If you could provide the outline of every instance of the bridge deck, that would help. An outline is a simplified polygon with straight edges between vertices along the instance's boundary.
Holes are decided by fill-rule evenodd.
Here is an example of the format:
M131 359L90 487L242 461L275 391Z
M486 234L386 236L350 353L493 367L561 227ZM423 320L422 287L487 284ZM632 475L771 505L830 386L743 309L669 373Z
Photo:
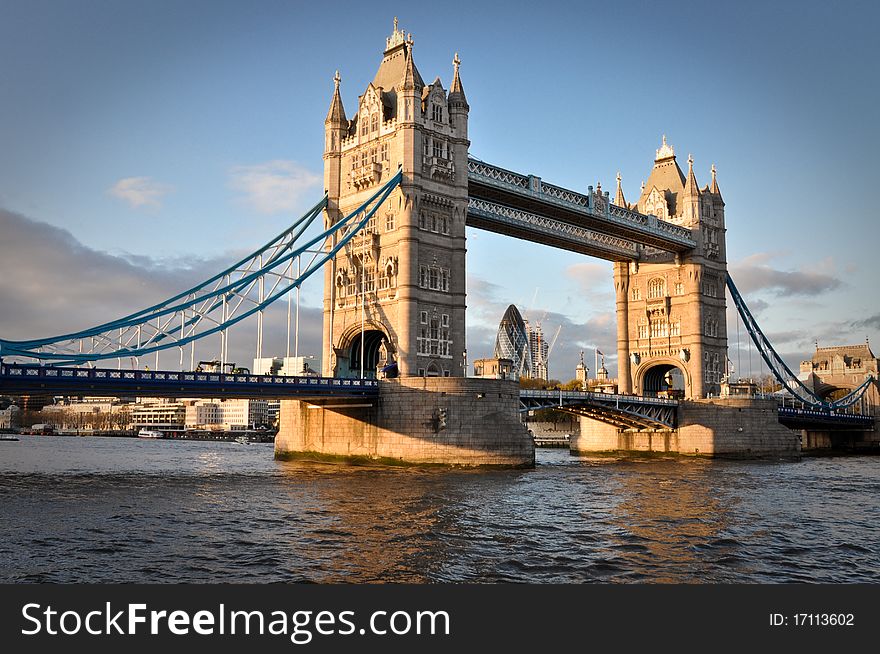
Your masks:
M302 399L306 400L341 399L352 399L378 396L378 381L367 379L354 379L189 372L124 370L88 368L44 367L3 363L0 367L0 393L52 393L73 395L221 398Z
M622 428L649 429L664 429L674 428L677 423L677 415L678 401L651 397L578 391L544 390L520 390L520 412L544 409L556 409L595 419Z
M853 430L858 431L872 431L875 427L876 419L872 416L852 413L834 412L830 410L810 409L803 409L780 406L778 410L779 422L792 429L821 429L825 428L837 431Z

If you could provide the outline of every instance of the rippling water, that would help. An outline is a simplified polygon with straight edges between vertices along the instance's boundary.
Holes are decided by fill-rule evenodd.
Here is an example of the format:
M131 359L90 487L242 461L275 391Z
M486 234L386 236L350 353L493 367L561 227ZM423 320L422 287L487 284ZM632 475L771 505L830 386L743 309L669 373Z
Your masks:
M539 450L536 470L493 471L360 467L273 461L271 445L125 439L22 436L20 442L0 442L0 582L880 582L880 457L809 458L797 463L738 462L683 458L632 460L574 458L565 450Z

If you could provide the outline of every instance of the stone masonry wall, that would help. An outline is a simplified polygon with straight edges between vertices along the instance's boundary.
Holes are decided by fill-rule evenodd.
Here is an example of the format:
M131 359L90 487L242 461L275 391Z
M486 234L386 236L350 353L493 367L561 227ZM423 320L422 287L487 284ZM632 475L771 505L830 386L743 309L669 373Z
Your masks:
M798 434L779 424L773 400L756 400L745 398L715 398L683 402L679 409L677 430L624 430L587 418L582 418L581 433L571 441L572 454L606 452L646 452L742 458L781 457L800 457L800 443Z
M375 406L346 408L331 400L326 403L334 406L325 409L314 403L292 400L282 401L280 429L275 441L276 458L310 458L326 460L373 461L396 464L432 464L474 466L530 467L534 465L534 442L518 418L518 385L512 381L451 378L406 377L380 382L380 396Z

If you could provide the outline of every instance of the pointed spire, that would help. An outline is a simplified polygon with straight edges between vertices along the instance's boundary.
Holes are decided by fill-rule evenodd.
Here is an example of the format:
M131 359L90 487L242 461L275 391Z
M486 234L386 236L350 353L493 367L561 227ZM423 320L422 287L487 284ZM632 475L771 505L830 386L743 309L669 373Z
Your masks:
M415 69L412 52L413 50L413 43L411 39L407 41L406 56L404 67L404 76L400 88L403 90L421 90L423 86L422 78Z
M689 153L688 160L688 174L684 189L684 196L699 197L699 190L693 170L693 157Z
M621 181L622 179L620 172L618 171L616 179L617 181L617 187L614 202L615 205L624 208L628 208L622 189Z
M717 183L716 174L717 173L715 165L714 166L714 162L711 167L711 179L712 179L710 187L710 192L717 195L720 195L720 191Z
M405 35L404 31L399 29L398 17L394 17L392 34L386 38L386 47L385 51L386 53L390 51L405 42Z
M346 125L347 121L340 93L340 84L341 78L337 69L334 78L335 87L325 124Z
M454 99L463 104L467 104L466 98L460 78L459 70L461 61L457 52L456 51L453 61L454 70L453 77L449 93L450 100Z
M665 133L662 136L662 143L660 148L656 150L656 154L655 161L658 161L669 158L674 158L675 154L674 148L670 145L667 142Z

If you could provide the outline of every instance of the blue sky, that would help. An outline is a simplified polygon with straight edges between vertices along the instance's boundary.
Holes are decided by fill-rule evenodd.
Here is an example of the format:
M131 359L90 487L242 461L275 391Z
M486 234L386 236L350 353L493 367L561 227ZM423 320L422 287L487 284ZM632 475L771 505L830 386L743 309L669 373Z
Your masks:
M644 3L449 3L408 7L386 2L321 4L300 2L37 2L0 2L0 262L0 336L17 338L95 324L157 300L279 232L321 195L323 124L337 68L348 114L374 74L394 15L415 40L415 58L424 79L450 81L452 53L459 51L470 110L471 155L581 191L598 180L611 191L619 169L628 199L635 200L664 132L683 165L692 152L699 183L708 183L713 162L726 204L730 269L779 350L795 363L819 340L824 345L880 339L880 295L876 284L880 221L873 195L879 170L880 132L876 123L880 51L873 31L880 13L874 3ZM495 326L507 304L516 303L553 334L562 325L550 373L571 379L579 349L615 352L610 264L469 229L469 354L490 355ZM320 280L304 290L305 305L319 307ZM318 354L317 326L311 326L305 342ZM244 334L238 356L247 361L251 336ZM117 272L102 286L101 265ZM41 311L50 295L56 316Z

